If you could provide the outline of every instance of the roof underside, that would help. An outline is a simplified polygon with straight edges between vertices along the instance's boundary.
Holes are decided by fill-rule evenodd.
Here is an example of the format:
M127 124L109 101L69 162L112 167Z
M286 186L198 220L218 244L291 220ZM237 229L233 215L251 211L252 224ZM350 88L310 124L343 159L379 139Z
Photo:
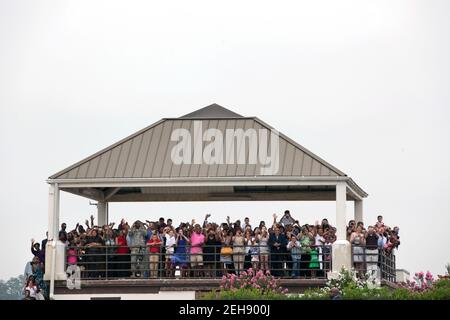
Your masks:
M248 140L243 136L234 140L235 146L235 164L185 164L176 164L172 161L171 154L173 147L177 145L179 141L171 141L171 134L176 129L182 128L188 130L194 138L194 123L201 123L203 132L211 128L219 129L222 133L227 129L255 129L258 133L259 129L273 129L268 125L254 117L250 118L241 116L218 105L214 104L178 118L166 118L120 141L73 165L51 176L52 181L83 180L93 181L123 179L158 179L165 178L169 181L178 179L219 178L263 177L268 175L260 171L261 167L259 160L256 164L249 164L248 157L249 151ZM271 177L346 177L344 173L292 140L280 133L279 138L279 170L274 174L270 174ZM224 134L223 145L224 152L229 153L231 149L229 143ZM245 164L236 164L236 161L242 153L245 157ZM203 150L210 142L200 141ZM192 140L190 151L194 154L194 140ZM72 190L71 192L87 196L80 191ZM270 138L267 147L270 155ZM221 155L225 161L227 155Z

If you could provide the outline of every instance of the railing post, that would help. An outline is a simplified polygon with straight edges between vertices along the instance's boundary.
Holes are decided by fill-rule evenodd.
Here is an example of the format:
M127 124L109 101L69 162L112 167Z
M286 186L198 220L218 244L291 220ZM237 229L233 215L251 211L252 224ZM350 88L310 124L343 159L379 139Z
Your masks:
M105 247L105 258L106 256L105 263L105 279L108 280L108 267L109 263L108 254L108 247Z

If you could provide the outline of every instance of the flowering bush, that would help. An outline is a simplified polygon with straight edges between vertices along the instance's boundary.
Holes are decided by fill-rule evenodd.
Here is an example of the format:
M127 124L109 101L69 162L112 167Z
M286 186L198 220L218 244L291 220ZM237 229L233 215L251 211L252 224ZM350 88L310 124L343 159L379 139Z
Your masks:
M412 292L423 292L428 290L432 288L435 282L435 280L432 274L428 271L426 272L428 273L421 272L415 273L415 276L413 277L414 281L406 280L408 281L400 283L397 285L401 288L403 288L407 289Z
M354 297L359 295L363 298L371 294L375 294L380 287L380 282L374 274L367 273L363 278L359 278L354 270L347 270L343 267L336 277L328 280L324 288L318 289L307 290L303 296L304 299L327 299L334 295L339 295L343 297Z
M325 287L325 291L329 291L334 288L338 289L341 294L345 287L346 288L351 287L351 288L368 289L375 289L380 287L380 283L376 276L376 275L368 273L364 275L364 278L359 278L354 270L347 270L343 267L340 272L336 278L329 279Z
M228 274L223 276L220 286L220 290L229 290L234 291L238 289L257 289L261 295L272 293L286 294L288 290L281 287L278 280L267 271L265 275L261 270L256 272L251 268L247 269L249 270L243 272L238 276L234 274Z
M397 289L385 287L381 287L379 282L373 275L367 275L362 279L358 278L353 270L348 270L342 269L336 278L329 280L324 288L316 289L307 290L303 295L287 295L287 289L283 289L279 284L278 280L268 273L265 274L261 271L255 272L250 269L238 276L231 274L223 277L221 282L220 291L218 292L213 291L204 295L201 299L212 299L235 300L243 299L248 300L268 300L287 299L294 300L298 299L307 300L317 300L330 299L337 296L341 299L354 300L450 300L450 279L443 279L435 280L433 276L430 272L425 273L421 272L415 274L414 280L399 284Z
M375 299L380 300L436 300L441 299L450 300L450 279L445 279L435 280L433 276L430 272L419 272L415 274L414 281L409 281L402 283L397 283L398 288L394 289L385 287L379 287L379 283L370 276L366 276L363 280L357 278L353 271L341 270L338 276L334 279L329 280L324 288L319 289L307 290L301 299L329 299L334 295L338 294L342 299L371 300Z
M215 291L206 294L201 298L204 299L241 300L239 299L252 300L265 300L286 299L288 290L281 287L278 280L268 272L265 274L261 271L256 272L251 268L243 272L240 275L230 274L223 276L220 284L220 291L216 293Z

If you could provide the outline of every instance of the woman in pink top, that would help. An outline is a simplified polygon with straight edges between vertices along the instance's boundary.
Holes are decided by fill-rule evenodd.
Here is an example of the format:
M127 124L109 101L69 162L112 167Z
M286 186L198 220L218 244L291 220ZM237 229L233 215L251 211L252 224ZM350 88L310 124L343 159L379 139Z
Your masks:
M190 249L191 257L191 266L194 272L194 277L199 277L200 275L203 264L203 252L202 247L205 241L205 237L201 232L201 228L199 224L195 224L194 231L191 236L191 251Z
M71 240L68 247L67 252L67 264L70 265L76 265L78 260L77 258L78 256L77 252L77 248L74 241L72 240Z

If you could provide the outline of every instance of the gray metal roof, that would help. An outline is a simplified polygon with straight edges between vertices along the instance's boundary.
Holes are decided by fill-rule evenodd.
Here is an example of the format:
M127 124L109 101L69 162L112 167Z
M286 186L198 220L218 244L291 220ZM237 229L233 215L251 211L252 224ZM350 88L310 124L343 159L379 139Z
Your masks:
M51 176L50 179L93 179L118 178L173 178L184 177L188 178L203 177L247 177L260 176L260 164L187 164L175 165L171 159L171 149L178 143L170 140L170 135L175 128L185 128L193 134L193 124L195 120L202 122L203 130L210 128L225 129L263 129L261 128L272 129L269 125L255 117L244 117L218 105L214 104L178 118L165 118L153 124ZM278 176L295 176L312 177L316 176L327 177L346 176L344 173L284 135L280 133L280 158ZM248 153L248 150L238 150L237 152L244 152ZM241 141L237 141L237 146L241 145Z
M179 118L240 118L244 117L223 107L217 104L213 104L211 105L210 105L185 115Z

